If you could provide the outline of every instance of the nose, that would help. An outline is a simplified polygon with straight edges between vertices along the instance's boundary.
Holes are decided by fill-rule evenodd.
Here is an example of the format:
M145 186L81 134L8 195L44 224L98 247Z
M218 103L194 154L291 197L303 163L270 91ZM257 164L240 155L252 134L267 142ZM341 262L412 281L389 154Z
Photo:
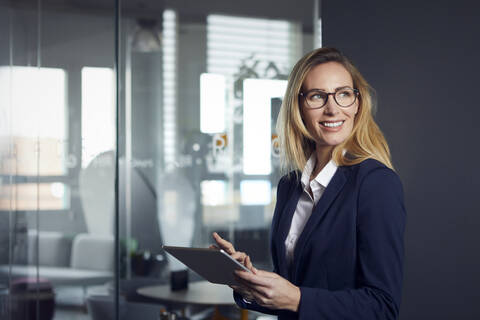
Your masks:
M332 94L332 96L329 96L329 97L326 104L323 108L324 109L324 113L330 115L335 115L339 113L339 111L340 105L339 107Z

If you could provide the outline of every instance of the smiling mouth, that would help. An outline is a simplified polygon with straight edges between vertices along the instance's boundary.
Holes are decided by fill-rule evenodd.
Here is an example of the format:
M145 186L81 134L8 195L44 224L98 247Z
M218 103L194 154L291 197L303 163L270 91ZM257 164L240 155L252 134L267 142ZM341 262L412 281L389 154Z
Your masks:
M329 121L320 122L321 125L328 128L333 128L341 126L344 122L344 120L340 121L333 122Z

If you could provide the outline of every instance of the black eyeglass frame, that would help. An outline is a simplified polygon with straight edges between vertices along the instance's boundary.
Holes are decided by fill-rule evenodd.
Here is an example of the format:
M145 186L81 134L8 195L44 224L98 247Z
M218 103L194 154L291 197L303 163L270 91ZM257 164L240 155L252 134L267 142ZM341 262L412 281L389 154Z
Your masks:
M325 106L327 103L330 95L332 95L334 100L337 104L339 106L343 108L347 108L351 106L356 102L359 95L359 90L355 88L345 87L333 92L327 92L317 89L313 89L309 90L306 92L301 92L299 93L299 97L301 96L304 100L307 107L307 108L312 109L319 109ZM354 92L355 96L355 98L352 103L346 106L339 104L336 98L336 94L343 89L350 89ZM326 98L324 103L322 106L318 107L312 107L308 104L307 99L307 95L311 92L315 92L320 92L326 94Z

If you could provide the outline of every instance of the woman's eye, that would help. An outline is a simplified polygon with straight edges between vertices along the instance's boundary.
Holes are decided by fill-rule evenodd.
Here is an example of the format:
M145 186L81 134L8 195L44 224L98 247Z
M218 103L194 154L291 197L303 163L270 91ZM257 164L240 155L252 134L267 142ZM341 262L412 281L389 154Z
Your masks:
M343 97L347 97L351 96L352 92L348 91L341 91L337 93L338 96Z
M315 93L311 95L310 98L312 100L322 100L324 99L324 95L319 93Z

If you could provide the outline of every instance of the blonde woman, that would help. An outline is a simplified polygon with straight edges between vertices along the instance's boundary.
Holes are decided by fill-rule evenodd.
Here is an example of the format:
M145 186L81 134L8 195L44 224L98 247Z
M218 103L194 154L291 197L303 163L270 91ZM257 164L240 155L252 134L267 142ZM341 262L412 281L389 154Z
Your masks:
M214 234L216 244L248 267L253 273L241 272L235 273L240 284L233 287L235 300L240 307L276 315L282 319L397 319L399 314L403 272L404 247L403 242L406 214L404 206L402 184L392 167L388 145L372 116L371 88L359 72L343 54L332 48L322 48L310 52L297 62L291 73L278 122L278 128L285 167L292 170L280 180L277 190L277 200L271 230L271 250L274 272L255 269L247 254L235 251L231 243Z

